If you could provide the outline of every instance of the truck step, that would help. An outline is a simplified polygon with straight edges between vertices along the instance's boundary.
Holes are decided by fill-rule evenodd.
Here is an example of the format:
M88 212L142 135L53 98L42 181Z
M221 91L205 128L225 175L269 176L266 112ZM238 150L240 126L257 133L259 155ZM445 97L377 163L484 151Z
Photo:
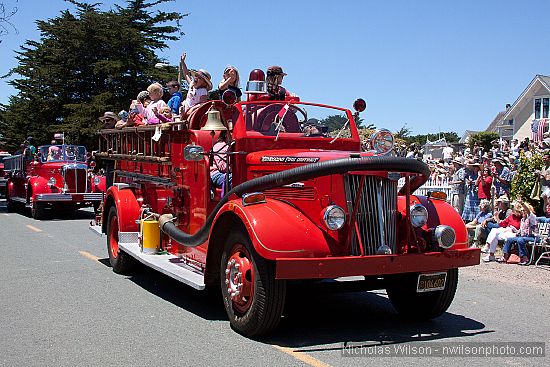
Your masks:
M89 229L94 233L100 237L103 237L104 234L102 232L101 226L97 225L92 225L94 224L90 223Z
M201 290L205 289L204 276L183 262L181 258L177 256L169 254L158 255L154 254L145 254L141 252L140 247L138 243L119 243L119 247L127 253L142 263L170 277L186 284L196 289Z

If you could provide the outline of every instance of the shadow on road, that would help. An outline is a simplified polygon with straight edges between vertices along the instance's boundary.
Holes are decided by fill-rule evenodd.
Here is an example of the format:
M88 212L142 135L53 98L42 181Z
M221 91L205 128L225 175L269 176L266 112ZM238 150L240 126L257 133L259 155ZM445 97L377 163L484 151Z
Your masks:
M271 335L262 339L262 342L288 347L308 347L326 344L350 342L363 343L367 346L381 343L390 344L420 341L433 341L493 332L489 330L484 330L485 324L461 315L446 313L440 317L431 321L421 322L406 321L398 317L385 295L384 291L365 292L309 295L290 295L285 310L285 315L278 329Z
M432 341L458 337L463 337L494 332L490 330L484 330L485 324L464 316L447 313L434 320L425 322L413 322L400 319L387 298L384 291L342 293L334 292L318 294L303 292L298 288L288 294L283 319L277 330L267 337L259 338L260 342L294 348L318 346L328 344L349 342L360 343L367 345L383 342L388 344L418 341ZM128 279L153 294L206 320L228 320L218 289L210 291L198 291L158 272L142 266ZM108 258L103 263L108 266Z
M212 321L224 320L228 320L219 292L211 290L201 291L196 290L159 272L144 266L139 266L135 273L128 278L131 281L155 295L204 319Z

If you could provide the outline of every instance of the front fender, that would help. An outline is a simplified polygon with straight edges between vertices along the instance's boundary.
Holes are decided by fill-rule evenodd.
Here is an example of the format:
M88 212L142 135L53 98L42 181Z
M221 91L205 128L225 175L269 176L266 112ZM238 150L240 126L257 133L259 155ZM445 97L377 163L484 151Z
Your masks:
M264 258L272 260L280 258L315 257L322 257L330 254L328 241L330 237L301 212L289 204L280 201L267 198L265 203L243 206L240 199L231 200L223 206L218 213L215 220L224 213L230 211L234 213L241 219L257 252Z
M119 223L119 232L138 232L138 226L135 221L138 219L139 215L140 207L133 191L129 188L124 188L120 189L115 186L111 186L107 192L105 203L113 202L117 208L118 219ZM104 211L105 215L108 215L108 210ZM103 218L105 224L108 218Z
M468 248L468 234L464 222L459 214L451 205L444 201L435 199L429 199L424 196L419 196L411 195L411 205L418 203L426 207L428 214L428 221L424 229L433 228L439 225L446 225L450 226L455 230L456 236L456 241L452 249ZM405 212L405 196L399 196L398 207L400 211Z
M28 181L28 186L27 190L29 190L29 187L32 194L32 195L33 200L35 196L39 194L44 194L51 193L51 189L49 188L48 181L44 177L40 176L31 176Z

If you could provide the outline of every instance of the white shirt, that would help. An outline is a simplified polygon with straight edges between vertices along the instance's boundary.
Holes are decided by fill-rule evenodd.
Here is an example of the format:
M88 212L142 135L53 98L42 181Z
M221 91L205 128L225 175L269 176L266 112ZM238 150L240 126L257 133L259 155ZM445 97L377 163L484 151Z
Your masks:
M455 150L451 147L444 147L442 151L444 160L445 159L451 159L454 151Z
M199 103L202 96L206 96L208 93L207 89L202 87L197 89L193 86L188 90L187 96L183 104L184 106L184 111L186 111L193 106Z

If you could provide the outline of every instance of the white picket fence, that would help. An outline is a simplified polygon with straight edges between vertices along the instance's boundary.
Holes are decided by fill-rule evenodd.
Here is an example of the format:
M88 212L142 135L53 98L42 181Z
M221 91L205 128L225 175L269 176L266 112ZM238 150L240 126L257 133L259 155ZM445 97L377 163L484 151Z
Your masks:
M440 191L444 192L447 196L447 200L450 204L451 200L451 186L449 183L451 180L447 178L443 179L439 179L429 179L426 183L416 190L415 190L414 194L419 195L427 195L429 191ZM405 182L405 178L401 178L398 182L398 187L399 189L404 186Z

